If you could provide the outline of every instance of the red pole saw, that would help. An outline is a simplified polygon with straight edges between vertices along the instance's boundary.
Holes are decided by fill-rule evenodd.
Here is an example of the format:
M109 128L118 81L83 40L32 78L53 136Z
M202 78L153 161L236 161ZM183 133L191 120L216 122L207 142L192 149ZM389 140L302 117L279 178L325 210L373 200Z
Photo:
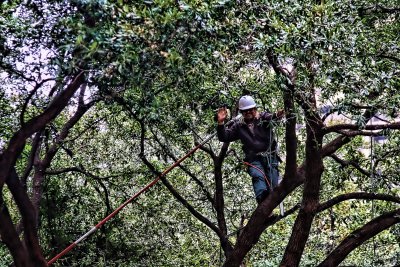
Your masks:
M109 220L117 214L126 206L140 195L149 189L153 186L164 176L177 166L183 161L191 155L195 153L199 148L205 144L214 137L217 133L213 133L202 142L195 147L191 150L185 155L168 168L162 172L159 176L127 200L115 210L93 227L87 232L54 257L48 261L48 267L64 255L70 251L81 242L87 238L93 233L100 228Z

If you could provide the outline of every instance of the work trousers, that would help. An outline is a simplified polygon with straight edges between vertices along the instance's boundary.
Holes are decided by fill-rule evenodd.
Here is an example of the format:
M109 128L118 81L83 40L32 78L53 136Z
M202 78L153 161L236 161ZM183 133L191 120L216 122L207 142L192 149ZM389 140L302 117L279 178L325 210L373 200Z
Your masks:
M263 156L257 156L255 160L251 161L247 171L252 178L252 182L255 195L257 199L264 197L272 191L274 187L278 185L279 178L278 163L279 165L278 157L275 153ZM267 179L268 183L264 180Z

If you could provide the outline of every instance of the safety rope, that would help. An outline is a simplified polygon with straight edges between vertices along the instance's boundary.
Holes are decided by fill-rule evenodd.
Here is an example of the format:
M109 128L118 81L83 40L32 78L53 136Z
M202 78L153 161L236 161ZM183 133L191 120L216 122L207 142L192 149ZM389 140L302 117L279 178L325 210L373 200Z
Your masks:
M269 149L266 151L271 151L273 148L272 149L273 142L276 142L276 146L278 146L278 139L275 140L275 136L274 131L276 124L273 120L271 120L268 122L269 132L270 132L269 137ZM248 162L244 162L245 165L252 167L258 170L263 176L266 182L272 191L273 188L271 184L268 179L267 175L264 172L264 171L257 167L253 165ZM269 169L273 168L272 163L272 152L270 152L263 158L266 158L267 162L267 165ZM278 147L274 148L276 151L277 154L277 151ZM269 174L271 177L271 170Z
M65 249L50 260L49 260L47 264L49 266L71 250L81 242L83 241L102 226L109 220L122 210L126 206L136 198L156 184L157 182L174 168L191 155L196 152L199 148L205 144L215 136L216 132L207 137L206 139L191 150L188 153L178 160L168 168L162 172L159 176L127 200L115 210L93 227L87 232L75 241L73 242Z
M279 150L279 135L278 133L274 133L274 129L278 128L274 126L278 125L272 121L271 122L272 125L270 137L270 142L272 142L272 134L273 134L276 139L276 149L275 147L276 154L278 158L277 160L279 161L279 154L278 156ZM285 211L283 203L283 200L282 200L279 205L280 215L284 217ZM269 160L271 161L267 164L269 164L270 168L272 168L272 154L270 154ZM277 184L279 184L281 179L279 175L278 178ZM288 118L284 119L284 123L286 123L287 119ZM277 168L279 167L277 166L276 166ZM272 189L273 191L273 188Z
M272 188L267 176L265 174L261 169L254 165L248 162L244 162L244 164L250 167L252 167L259 171L263 176L266 182L272 191Z

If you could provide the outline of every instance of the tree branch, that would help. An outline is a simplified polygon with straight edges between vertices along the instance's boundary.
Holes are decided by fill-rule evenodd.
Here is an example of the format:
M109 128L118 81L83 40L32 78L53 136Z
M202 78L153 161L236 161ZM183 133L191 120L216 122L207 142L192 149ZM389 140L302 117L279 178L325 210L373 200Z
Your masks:
M362 168L361 167L361 166L353 161L347 161L340 159L337 155L333 154L329 156L341 165L343 167L352 166L356 169L363 174L367 176L368 176L372 175L366 170Z
M30 100L40 87L45 83L49 81L55 80L52 78L48 78L50 79L45 79L38 83L37 82L35 86L32 90L28 95L24 102L24 103L21 110L20 117L20 124L23 126L25 123L24 117L26 109Z
M338 266L347 256L352 251L361 245L366 241L371 238L385 230L398 223L400 223L400 208L391 212L386 213L372 220L360 228L353 232L347 237L329 254L325 260L318 265L319 267Z
M182 197L168 181L165 177L160 177L163 183L174 197L195 217L202 222L217 234L220 239L222 244L227 244L225 245L230 246L227 236L217 227L208 219L201 214ZM139 156L142 161L148 168L151 172L157 176L161 176L162 173L155 168L153 164L146 158L145 153L145 143L144 145L145 137L145 125L143 120L139 120L141 128L140 143L140 151Z
M324 169L323 160L323 156L321 152L321 148L323 139L322 126L322 121L314 110L316 106L315 91L313 86L308 90L310 90L307 103L303 103L303 110L307 124L306 125L305 170L305 178L301 207L293 227L291 235L283 256L280 266L298 266L309 236L316 209L318 205L320 193L321 181L321 177ZM312 82L314 78L313 76L309 78Z
M184 166L180 164L177 166L182 170L198 184L206 196L210 203L214 206L214 202L213 199L208 191L202 181L201 181L191 172ZM169 149L163 144L162 144L160 139L157 137L158 135L154 133L152 129L150 131L152 132L153 136L156 141L162 148L167 155L175 162L179 160L176 156L171 153Z
M76 111L69 120L65 123L63 127L59 133L56 137L53 143L47 150L42 160L41 161L38 154L38 159L35 163L35 172L33 177L32 194L32 203L35 209L36 213L37 223L39 223L39 209L43 191L43 182L45 178L45 170L50 166L53 159L57 153L62 144L69 134L71 130L75 125L89 109L93 106L95 102L93 101L86 104L83 101L83 96L86 86L85 84L82 84L81 89L79 100L79 104Z
M385 194L368 193L364 192L352 192L354 193L350 193L337 196L325 202L320 204L316 212L321 212L334 206L335 205L347 200L356 199L377 200L382 200L396 203L400 204L400 198L398 197Z
M104 185L103 180L120 176L121 175L113 175L102 177L93 174L79 167L68 167L70 168L66 168L55 170L50 170L45 172L46 175L57 175L69 172L76 172L81 173L87 176L92 178L99 183L103 190L105 195L104 199L107 209L106 213L108 214L112 209L110 203L108 190L106 185ZM100 194L101 192L95 188L98 193Z
M296 70L293 65L293 72L290 72L281 66L280 65L276 56L272 52L268 54L268 58L269 62L277 74L277 78L281 77L285 77L285 84L287 88L283 91L284 103L286 118L288 118L285 127L286 158L285 170L283 179L282 183L289 179L289 177L294 177L296 172L297 166L297 147L296 124L296 118L294 102L295 92L295 86Z
M29 157L28 158L26 166L24 170L24 174L22 175L21 180L25 188L26 188L26 182L29 175L33 167L34 163L35 155L37 154L38 150L40 147L40 145L42 138L43 131L38 131L33 139L32 145Z
M0 154L0 189L9 175L14 164L22 151L26 141L32 134L40 130L60 113L65 107L70 99L84 81L84 73L80 71L74 78L72 82L68 85L66 89L56 96L43 113L31 119L16 132L11 139L6 150Z
M324 127L324 134L325 134L333 132L338 132L342 130L351 130L360 131L359 134L363 133L360 130L360 125L354 124L338 124L336 125ZM400 129L400 122L395 122L391 123L374 125L368 124L363 126L362 129L368 131L378 130L391 129Z
M382 5L378 4L377 4L373 6L360 8L360 11L363 12L374 12L374 14L378 12L383 13L395 13L400 12L400 8L392 8L386 7Z

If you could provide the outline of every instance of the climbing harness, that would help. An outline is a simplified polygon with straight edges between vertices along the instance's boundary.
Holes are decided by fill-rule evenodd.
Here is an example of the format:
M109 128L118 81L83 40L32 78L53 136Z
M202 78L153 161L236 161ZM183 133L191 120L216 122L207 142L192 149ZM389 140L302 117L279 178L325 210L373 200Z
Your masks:
M117 214L126 206L140 195L156 184L157 182L174 168L191 155L195 153L196 151L210 140L216 135L216 132L206 138L206 139L191 150L188 153L178 160L168 168L162 172L159 176L127 200L115 210L93 227L87 232L54 257L48 261L48 267L52 264L57 260L74 248L79 243L83 241L102 226L110 219Z
M280 160L278 154L278 149L277 144L278 146L278 140L273 139L273 136L279 136L273 134L274 125L269 125L270 129L270 139L269 141L270 145L270 149L266 151L257 153L257 156L261 156L267 160L267 165L270 169L274 167L272 164L273 164L272 159L274 153L278 159L276 160ZM271 178L271 183L264 171L259 168L248 162L244 162L244 164L250 167L252 167L259 171L263 176L266 183L269 187L271 191L273 190L274 186L272 183L272 177L268 177ZM279 205L280 215L283 216L285 212L283 204L283 200ZM275 141L276 147L272 148L272 145ZM281 179L278 176L278 183L279 185ZM269 124L273 124L272 120Z

